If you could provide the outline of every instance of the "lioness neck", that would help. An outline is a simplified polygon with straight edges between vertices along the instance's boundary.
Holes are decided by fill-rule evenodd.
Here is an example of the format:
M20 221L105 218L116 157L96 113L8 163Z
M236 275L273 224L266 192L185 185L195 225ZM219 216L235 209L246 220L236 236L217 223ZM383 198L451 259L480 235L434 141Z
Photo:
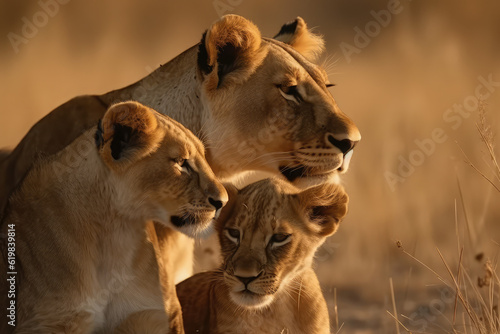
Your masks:
M203 137L201 131L203 125L206 120L206 113L200 100L200 82L197 77L197 57L198 45L195 45L167 63L161 66L149 75L136 83L121 89L110 92L100 97L108 104L116 102L130 100L135 100L154 109L163 114L169 116L182 124L199 137Z

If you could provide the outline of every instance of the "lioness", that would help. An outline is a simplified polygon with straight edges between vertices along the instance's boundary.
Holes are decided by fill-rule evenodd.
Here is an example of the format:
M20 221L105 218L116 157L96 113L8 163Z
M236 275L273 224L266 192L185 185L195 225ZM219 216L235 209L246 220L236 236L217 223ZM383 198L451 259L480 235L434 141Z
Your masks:
M223 264L219 270L198 274L177 285L177 293L181 303L186 333L236 334L273 333L307 334L330 333L328 310L316 276L311 266L315 252L328 236L334 233L347 211L348 197L341 186L330 184L315 187L299 192L287 183L278 180L268 179L250 185L239 191L228 188L229 204L222 212L216 224L222 250Z
M0 162L0 216L8 196L22 179L38 154L49 155L62 149L82 133L93 126L112 103L128 100L136 100L180 122L198 136L207 147L207 160L217 176L228 179L251 170L265 171L279 175L300 187L308 187L334 178L348 169L353 147L361 136L354 123L340 110L328 89L330 85L325 71L313 62L324 47L323 39L309 31L301 17L283 26L274 39L262 38L259 30L253 23L238 15L226 15L216 22L204 33L201 41L135 84L101 95L76 97L55 109L35 125L6 159ZM192 250L184 249L193 243L176 232L156 223L155 227L161 252L173 267L178 268L176 282L192 274ZM184 247L180 252L177 245Z
M227 200L227 192L216 179L205 158L203 145L191 132L175 121L135 102L127 102L114 105L106 112L100 124L85 133L63 150L33 168L9 201L2 231L14 230L14 239L2 247L2 263L7 264L7 250L16 254L9 272L17 272L15 288L15 333L158 333L166 333L171 328L163 300L159 269L164 263L156 261L155 251L145 231L146 222L152 220L191 236L207 229ZM60 167L77 156L82 157L68 172ZM2 268L2 298L6 298L5 264Z

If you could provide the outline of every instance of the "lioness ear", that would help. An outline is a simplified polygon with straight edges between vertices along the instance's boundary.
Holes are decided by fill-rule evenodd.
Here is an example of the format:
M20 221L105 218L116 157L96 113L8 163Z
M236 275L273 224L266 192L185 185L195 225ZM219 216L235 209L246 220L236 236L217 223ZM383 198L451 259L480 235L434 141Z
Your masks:
M95 140L102 159L110 168L117 169L122 169L128 166L133 162L137 161L156 150L161 140L161 134L158 128L157 117L153 110L139 103L130 101L131 102L124 102L113 105L108 109L99 124L95 136Z
M309 31L306 24L302 17L297 17L294 21L284 24L278 34L273 38L290 45L310 61L315 61L320 54L324 51L324 41L322 37Z
M198 64L199 70L202 76L207 82L206 86L208 90L213 90L220 87L244 82L255 70L262 61L266 53L264 48L261 45L261 35L259 30L252 22L238 15L225 15L218 21L213 24L204 34L199 46L198 59Z
M312 228L317 231L320 236L328 236L336 232L337 229L340 222L347 212L349 199L342 186L333 184L326 184L311 188L310 188L298 194L299 202L302 209L303 209L309 220L313 224Z
M231 215L233 211L235 204L239 191L233 184L229 183L222 183L225 188L228 194L228 201L224 207L223 207L219 216L216 221L216 230L220 233L226 221Z

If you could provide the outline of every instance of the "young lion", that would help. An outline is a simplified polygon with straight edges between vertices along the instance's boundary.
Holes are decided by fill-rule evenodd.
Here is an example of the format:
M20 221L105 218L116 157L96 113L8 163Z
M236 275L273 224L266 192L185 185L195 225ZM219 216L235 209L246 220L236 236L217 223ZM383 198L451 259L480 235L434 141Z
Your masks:
M135 102L126 102L114 105L107 111L98 126L86 132L62 151L34 168L10 200L2 231L7 234L7 229L15 230L15 241L2 249L2 262L7 260L7 249L16 255L8 270L14 272L16 299L8 300L8 305L14 304L13 321L16 333L135 333L167 333L171 327L162 295L159 270L164 263L156 261L155 250L145 231L146 222L152 220L191 236L210 227L212 221L227 201L227 192L216 179L205 158L203 145L191 132L175 121ZM7 279L2 279L2 291L6 288Z
M240 191L228 188L230 201L216 224L222 250L223 264L219 270L198 274L177 285L177 292L182 308L186 333L274 333L330 333L327 307L316 276L312 268L313 257L317 249L329 235L333 234L347 211L348 197L341 186L330 184L319 186L300 192L287 183L272 178L249 185Z

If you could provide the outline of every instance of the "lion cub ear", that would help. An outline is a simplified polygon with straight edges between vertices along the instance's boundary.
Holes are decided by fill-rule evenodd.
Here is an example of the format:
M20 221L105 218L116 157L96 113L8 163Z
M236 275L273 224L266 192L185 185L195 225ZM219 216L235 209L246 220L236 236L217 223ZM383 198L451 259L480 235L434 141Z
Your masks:
M99 124L95 136L95 141L102 159L111 169L123 169L156 150L160 143L161 139L161 132L158 128L157 116L155 111L139 103L130 101L116 104L111 106L106 112Z
M206 87L208 91L214 90L218 88L245 82L248 78L262 62L266 54L266 49L261 46L261 35L259 30L252 22L238 15L226 15L217 21L205 32L199 45L198 58L198 65L199 71L206 83Z
M294 21L284 24L278 34L273 38L290 45L310 61L315 61L324 50L324 41L322 37L311 32L307 27L306 23L301 17L297 17Z
M310 188L298 194L299 202L301 207L304 211L309 221L313 224L312 229L317 231L320 236L329 236L336 232L340 222L347 213L349 198L342 186L334 184L326 184L311 188Z

